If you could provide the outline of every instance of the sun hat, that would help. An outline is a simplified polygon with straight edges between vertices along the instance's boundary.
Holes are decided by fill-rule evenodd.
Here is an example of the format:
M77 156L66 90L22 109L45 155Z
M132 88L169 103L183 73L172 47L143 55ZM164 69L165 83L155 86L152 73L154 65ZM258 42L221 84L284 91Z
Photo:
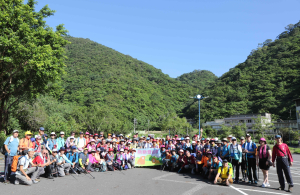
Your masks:
M161 148L165 148L165 145L161 145Z
M213 138L216 140L214 141L218 141L219 140L218 137Z
M223 163L227 163L228 161L229 160L225 159L224 158Z
M75 139L74 136L70 136L70 139Z
M232 138L232 135L228 135L227 139L228 138Z
M192 144L197 143L194 141L192 141Z
M134 148L130 149L133 151L136 151L136 149Z
M226 141L224 142L228 142L227 138L224 138L223 137L222 142Z
M65 134L62 130L60 133L60 135L64 135Z
M173 136L176 137L178 137L178 135Z
M48 135L46 134L42 135L45 137L48 137Z
M222 142L223 141L219 140L215 143L218 144L222 144Z
M36 138L37 139L41 139L41 136L38 135Z
M185 140L183 139L185 138L181 137L181 141Z
M58 152L56 148L51 151L53 152Z
M205 141L205 138L201 138L201 141Z
M125 150L129 150L128 147L125 147L124 151Z
M97 148L97 151L101 151L101 149L99 148Z
M183 153L184 151L181 149L178 151Z
M13 133L19 133L19 131L18 130L14 130Z
M89 132L84 133L87 135L90 135Z
M260 138L259 142L262 141L264 141L266 144L267 142L265 138Z
M122 148L121 147L120 152L124 152L124 149Z
M241 137L240 140L245 140L245 137Z
M213 139L211 139L210 142L215 142L215 140Z
M237 139L236 138L236 137L232 137L232 141Z
M250 134L246 134L246 137L251 137L251 135Z
M187 137L184 139L188 140L191 138Z
M109 152L111 152L115 150L113 148L109 148Z
M93 149L90 151L93 153L97 152Z
M84 150L88 150L88 148L84 148Z
M55 132L51 132L50 137L52 135L56 135Z
M206 138L206 141L210 141L210 138Z
M93 135L95 136L100 136L97 134L97 133Z
M176 141L180 141L182 139L178 138L177 137Z
M29 131L27 131L26 130L25 135L31 135L33 134Z

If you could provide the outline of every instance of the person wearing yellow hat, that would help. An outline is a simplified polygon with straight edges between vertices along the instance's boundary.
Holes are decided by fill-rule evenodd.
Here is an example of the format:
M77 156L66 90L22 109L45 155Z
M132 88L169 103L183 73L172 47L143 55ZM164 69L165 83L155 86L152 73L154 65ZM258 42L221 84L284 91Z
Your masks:
M19 143L19 150L22 151L30 149L28 148L33 148L33 144L30 139L32 135L33 134L29 131L26 131L25 134L25 138L21 139Z

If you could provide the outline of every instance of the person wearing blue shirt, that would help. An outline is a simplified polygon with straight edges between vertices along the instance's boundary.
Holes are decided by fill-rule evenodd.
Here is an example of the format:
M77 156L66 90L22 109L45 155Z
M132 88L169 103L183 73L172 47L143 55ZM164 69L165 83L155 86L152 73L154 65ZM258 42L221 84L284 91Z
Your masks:
M66 157L73 163L71 165L72 167L76 172L77 167L79 166L78 155L77 151L75 150L77 150L76 146L72 146L71 148L71 152L67 153Z
M225 138L222 140L223 144L223 145L221 153L221 157L223 160L226 159L229 161L229 154L230 150L229 152L230 147L230 143L229 145L228 142L227 138Z
M249 183L253 184L257 184L258 178L257 180L256 162L256 151L257 147L255 143L251 141L251 136L252 135L248 134L246 136L247 141L242 145L243 152L246 153L246 162L248 167L247 172L248 170L248 175ZM253 173L253 178L252 176ZM254 182L253 180L254 177ZM252 173L251 171L252 169Z
M57 150L60 150L60 148L65 146L64 133L65 132L60 132L60 136L61 137L57 138L56 143L57 141Z
M4 183L9 183L11 172L11 166L13 159L13 157L17 155L19 148L19 140L18 138L19 132L18 130L14 130L13 133L13 135L9 137L5 140L4 145L6 151L5 156L5 162L4 179Z
M218 171L219 167L222 167L222 163L218 158L217 156L213 156L213 162L210 168L208 179L211 180L213 180L215 177Z
M217 156L220 157L221 157L222 144L221 140L218 140L216 143L218 147L217 150Z
M46 143L47 148L50 152L51 154L52 152L52 150L57 147L57 143L55 137L56 136L55 132L52 132L50 135L50 139L47 140L47 145Z
M66 148L62 147L61 146L59 154L56 155L58 156L56 156L58 160L58 166L59 164L58 171L60 176L69 175L69 171L71 167L72 163L66 156L65 153L65 149Z

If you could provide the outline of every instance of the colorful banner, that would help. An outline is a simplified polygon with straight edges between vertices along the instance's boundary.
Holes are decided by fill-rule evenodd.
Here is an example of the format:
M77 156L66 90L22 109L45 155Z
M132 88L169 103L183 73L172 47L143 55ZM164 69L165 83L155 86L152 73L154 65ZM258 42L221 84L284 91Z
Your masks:
M151 166L162 165L161 154L160 149L155 149L151 148L153 149L136 149L135 162L135 166Z

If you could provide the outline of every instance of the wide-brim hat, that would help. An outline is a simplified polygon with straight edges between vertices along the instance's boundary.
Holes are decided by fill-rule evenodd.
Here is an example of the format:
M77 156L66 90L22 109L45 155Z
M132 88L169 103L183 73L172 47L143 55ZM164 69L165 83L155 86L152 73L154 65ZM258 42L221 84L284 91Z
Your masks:
M113 148L109 148L109 152L111 152L115 150Z
M227 138L224 138L223 137L222 142L226 141L224 142L228 142Z
M95 139L90 139L89 143L94 142L96 142Z

